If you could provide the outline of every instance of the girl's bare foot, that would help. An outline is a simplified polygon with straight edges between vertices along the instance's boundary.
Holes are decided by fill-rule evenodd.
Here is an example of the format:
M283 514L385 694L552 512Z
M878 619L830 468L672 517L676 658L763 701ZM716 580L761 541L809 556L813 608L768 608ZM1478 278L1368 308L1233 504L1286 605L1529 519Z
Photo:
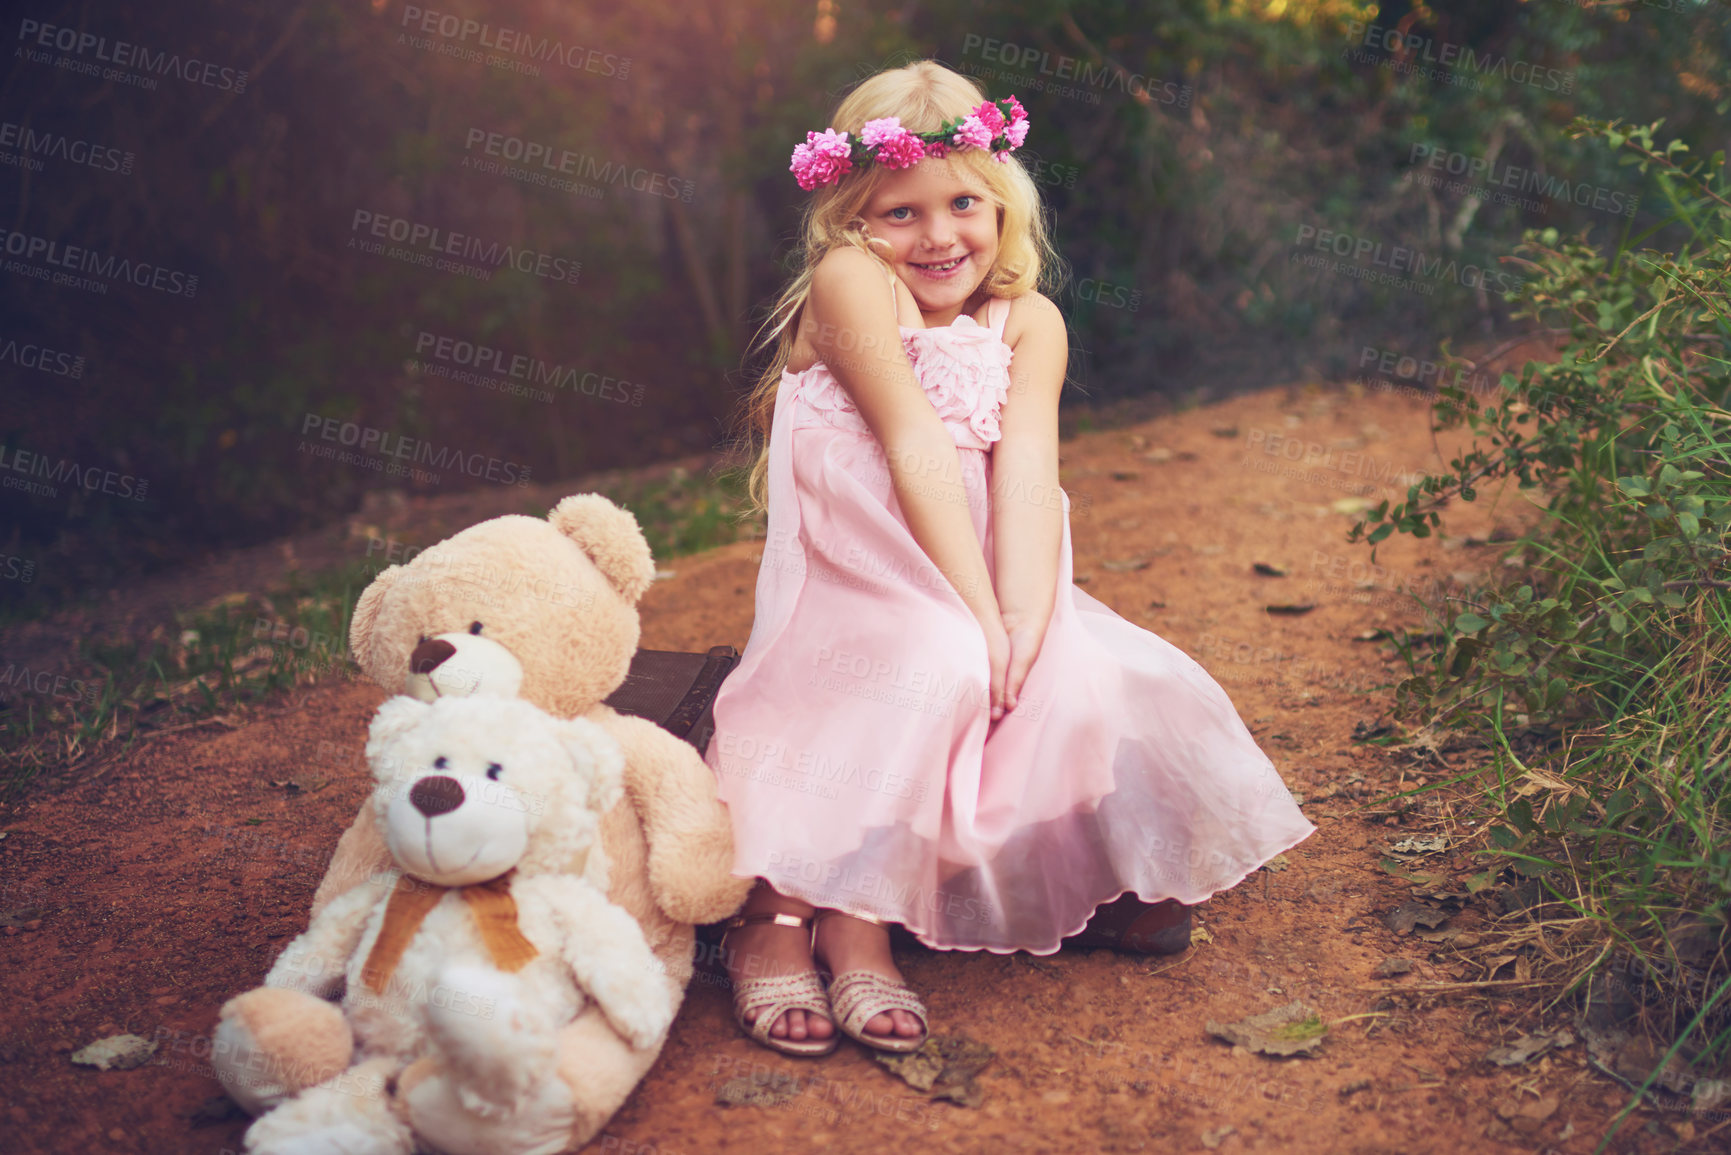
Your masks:
M832 912L818 920L812 954L834 976L858 969L873 972L899 983L904 981L892 958L887 927L870 923L838 912ZM863 1028L866 1033L885 1037L916 1038L925 1030L918 1017L904 1010L896 1009L871 1017Z
M815 971L810 945L810 929L765 922L741 926L728 931L723 943L723 960L730 982ZM800 1009L790 1009L769 1030L771 1037L795 1041L826 1040L833 1036L836 1028L828 1018ZM740 913L745 915L780 912L808 918L815 912L811 904L779 894L760 879ZM756 1011L746 1013L747 1024L756 1024Z

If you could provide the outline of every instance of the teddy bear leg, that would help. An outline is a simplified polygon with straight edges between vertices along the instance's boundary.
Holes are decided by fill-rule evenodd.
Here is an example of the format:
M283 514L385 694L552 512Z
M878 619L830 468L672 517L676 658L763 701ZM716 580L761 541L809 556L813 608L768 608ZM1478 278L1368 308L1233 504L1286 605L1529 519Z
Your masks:
M431 1148L448 1155L549 1155L574 1150L573 1129L575 1116L568 1088L549 1068L513 1110L481 1114L463 1106L462 1080L448 1065L443 1055L421 1058L404 1071L397 1081L397 1100L415 1135Z
M212 1065L220 1082L233 1100L252 1115L262 1114L296 1093L323 1082L350 1067L354 1044L351 1031L339 1007L301 991L261 987L228 1000L221 1008L219 1022L213 1036Z
M388 1079L399 1068L398 1060L382 1056L360 1064L288 1100L256 1120L245 1134L245 1155L413 1155L416 1143L406 1123L398 1116L387 1090Z
M556 1062L557 1038L545 1008L532 1003L518 978L491 967L459 964L445 966L426 1010L428 1033L455 1078L464 1107L483 1115L512 1111L545 1078Z
M532 1003L518 978L489 967L459 964L444 968L425 1013L434 1054L412 1066L398 1083L398 1094L416 1134L449 1155L491 1155L496 1152L554 1152L566 1149L572 1122L570 1096L555 1074L558 1039L545 1009Z
M635 1049L615 1031L598 1007L591 1006L559 1032L558 1077L570 1094L574 1116L570 1138L572 1150L590 1141L612 1118L656 1061L665 1041L665 1034L649 1047ZM670 983L676 1001L683 993L683 987Z

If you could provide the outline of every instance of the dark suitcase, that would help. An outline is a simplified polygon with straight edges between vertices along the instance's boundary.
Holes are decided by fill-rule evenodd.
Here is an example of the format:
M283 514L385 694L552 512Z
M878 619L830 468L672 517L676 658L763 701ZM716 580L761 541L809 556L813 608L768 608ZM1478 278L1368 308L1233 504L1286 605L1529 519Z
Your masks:
M625 682L603 701L621 713L644 717L694 746L701 755L706 749L714 730L712 704L722 681L739 662L740 653L730 645L717 645L702 653L639 649L633 656Z

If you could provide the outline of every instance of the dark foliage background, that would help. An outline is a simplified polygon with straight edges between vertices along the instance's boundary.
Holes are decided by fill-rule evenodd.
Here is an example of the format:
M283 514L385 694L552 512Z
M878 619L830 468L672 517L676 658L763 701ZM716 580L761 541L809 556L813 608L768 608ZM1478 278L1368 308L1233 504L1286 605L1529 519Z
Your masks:
M543 481L715 447L755 364L746 349L762 310L781 282L799 194L787 154L853 84L878 69L928 55L980 78L990 95L1018 94L1034 121L1029 144L1073 276L1058 296L1073 329L1071 406L1226 393L1296 378L1353 376L1367 347L1433 357L1441 344L1488 346L1514 333L1500 293L1437 277L1426 294L1294 264L1309 227L1519 276L1509 258L1524 226L1548 225L1601 242L1649 229L1664 206L1619 215L1555 195L1507 205L1424 184L1424 156L1455 153L1632 198L1647 191L1637 173L1560 130L1576 115L1656 120L1702 157L1727 144L1731 10L1708 0L1597 3L1493 0L1427 5L1291 0L907 3L892 8L759 0L610 3L195 3L148 7L87 0L36 4L12 18L0 103L10 159L0 170L1 262L22 262L15 233L197 275L192 298L116 282L98 294L0 268L0 443L13 478L22 452L82 479L47 495L0 489L0 553L53 573L54 581L0 580L0 600L44 604L118 579L314 523L354 507L369 488L441 494L488 482L452 466L416 480L307 455L309 420L329 418L503 463ZM350 248L357 211L392 216L582 262L575 285L504 268L485 282ZM247 73L244 89L159 73L155 90L58 66L95 55L37 48L46 25ZM487 345L560 367L551 403L429 374L422 334ZM574 154L599 198L477 170L487 133ZM439 35L438 16L561 42L578 66L506 51L516 69L463 58L482 34ZM125 173L17 147L19 133L107 146L133 157ZM23 364L26 345L85 358L78 377ZM132 480L133 498L89 489L90 470ZM1486 71L1459 65L1462 48L1494 64Z

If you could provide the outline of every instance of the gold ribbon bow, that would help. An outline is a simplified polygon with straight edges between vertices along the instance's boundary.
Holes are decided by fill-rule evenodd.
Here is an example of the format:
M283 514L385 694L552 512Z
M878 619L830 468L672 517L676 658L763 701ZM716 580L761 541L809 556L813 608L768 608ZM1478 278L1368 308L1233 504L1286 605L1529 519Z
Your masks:
M510 892L510 880L514 870L486 882L456 888L435 885L401 875L386 906L382 927L362 969L363 980L374 990L381 993L428 912L452 889L460 893L476 922L482 941L497 968L514 974L539 954L536 948L519 930L517 906Z

